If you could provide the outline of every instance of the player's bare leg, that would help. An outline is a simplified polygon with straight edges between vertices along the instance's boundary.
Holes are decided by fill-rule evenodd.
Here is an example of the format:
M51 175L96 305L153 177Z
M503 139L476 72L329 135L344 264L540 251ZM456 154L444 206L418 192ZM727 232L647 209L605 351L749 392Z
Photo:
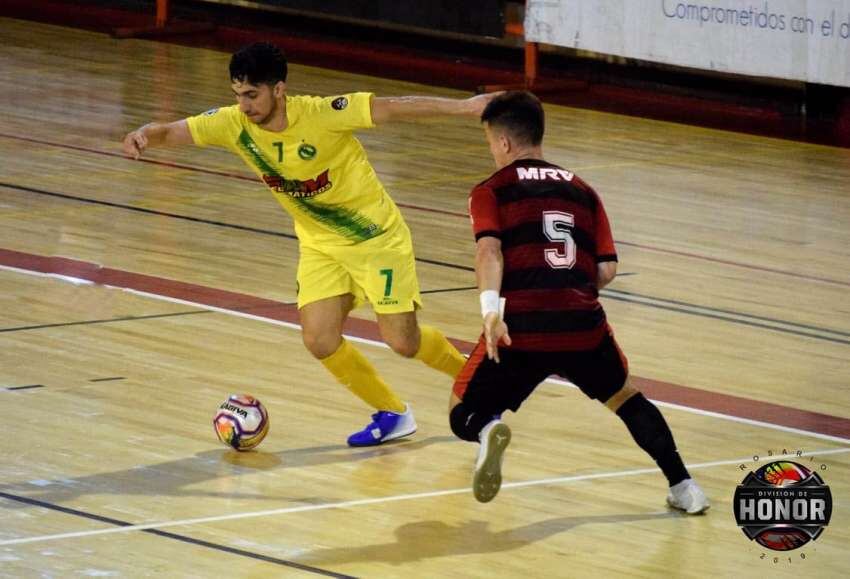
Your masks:
M605 406L609 408L611 411L616 413L619 408L629 399L640 392L627 380L624 386L610 398L605 402Z
M455 378L465 363L465 359L437 328L431 326L418 324L415 311L401 313L383 314L377 314L378 325L383 339L399 355L409 358L416 358L432 368Z
M304 305L299 311L302 330L302 339L309 352L319 360L326 358L338 350L342 342L342 331L343 325L354 304L354 295L346 294L320 300Z
M352 446L370 446L412 434L416 429L416 424L410 411L378 374L373 365L349 342L342 335L343 324L354 304L354 296L347 294L311 302L300 308L304 345L316 356L334 377L362 400L377 411L373 414L371 423L348 438L348 444Z
M393 351L402 356L408 358L414 357L420 348L421 334L415 311L408 312L376 315L379 328L383 340Z

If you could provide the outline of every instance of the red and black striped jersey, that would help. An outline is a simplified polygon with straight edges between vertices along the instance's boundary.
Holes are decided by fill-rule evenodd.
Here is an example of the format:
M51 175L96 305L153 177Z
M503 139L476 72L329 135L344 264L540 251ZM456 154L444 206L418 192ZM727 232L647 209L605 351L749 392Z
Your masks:
M605 313L598 300L597 263L607 261L617 261L617 257L609 222L600 198L593 189L572 172L544 161L523 159L504 167L472 190L469 200L470 215L476 240L488 235L499 238L504 259L504 267L501 294L506 300L505 321L512 339L512 349L542 351L583 350L596 348L608 330Z

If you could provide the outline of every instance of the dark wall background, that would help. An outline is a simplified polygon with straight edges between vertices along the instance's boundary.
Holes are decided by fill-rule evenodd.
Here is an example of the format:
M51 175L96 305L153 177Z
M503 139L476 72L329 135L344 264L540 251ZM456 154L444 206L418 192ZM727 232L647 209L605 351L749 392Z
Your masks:
M476 0L472 2L460 0L264 0L252 0L257 3L281 8L384 23L391 23L421 28L485 36L501 37L504 32L504 18L505 0Z

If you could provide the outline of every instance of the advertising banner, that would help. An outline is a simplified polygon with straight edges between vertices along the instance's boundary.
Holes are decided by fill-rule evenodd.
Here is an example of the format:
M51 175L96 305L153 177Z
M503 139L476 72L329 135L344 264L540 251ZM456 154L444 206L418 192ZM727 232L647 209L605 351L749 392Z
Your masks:
M788 79L850 87L850 0L527 0L525 31L527 40L644 60L723 72Z

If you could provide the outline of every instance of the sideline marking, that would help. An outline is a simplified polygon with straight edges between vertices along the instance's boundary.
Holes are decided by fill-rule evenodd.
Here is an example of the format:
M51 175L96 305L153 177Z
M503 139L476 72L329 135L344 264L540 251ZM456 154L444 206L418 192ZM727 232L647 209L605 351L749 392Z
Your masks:
M142 296L174 302L296 329L300 328L296 305L224 290L142 274L107 268L95 264L64 257L47 257L0 249L0 259L5 258L21 267L0 265L0 270L5 269L25 274L50 277L74 283L88 281ZM708 392L700 389L633 376L633 380L645 393L650 400L693 413L721 418L744 424L756 425L842 443L850 442L850 419L747 399L741 397ZM388 348L380 339L375 322L350 317L344 330L346 337L358 342ZM458 349L468 349L473 345L463 341L453 340Z
M471 487L397 495L320 504L306 505L232 514L148 523L112 528L36 536L0 541L0 546L13 545L112 534L124 533L179 526L185 526L296 513L348 508L371 505L471 493ZM647 474L659 473L658 467L647 468L599 473L504 483L501 488L509 489L577 482L587 480L608 479ZM825 449L809 452L775 455L769 458L773 460L803 456L819 456L846 453L850 452L850 447L837 449ZM700 469L732 465L751 462L753 457L747 457L686 465L688 469Z

